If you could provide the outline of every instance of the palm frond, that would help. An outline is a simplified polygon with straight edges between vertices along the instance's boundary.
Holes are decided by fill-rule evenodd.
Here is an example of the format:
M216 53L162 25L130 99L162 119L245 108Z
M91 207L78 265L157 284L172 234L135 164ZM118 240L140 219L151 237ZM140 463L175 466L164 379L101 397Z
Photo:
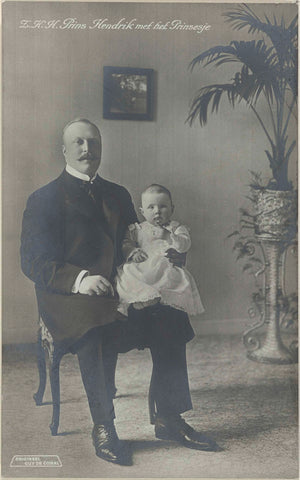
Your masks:
M216 111L217 113L221 98L223 94L227 94L227 97L232 106L234 104L234 100L237 95L234 84L216 84L201 88L197 93L191 105L189 115L186 121L192 126L193 121L198 117L201 125L205 125L207 123L208 109L210 103L212 102L212 111Z
M261 93L264 92L272 101L273 97L273 90L276 91L276 87L273 87L273 83L268 83L268 75L259 77L256 75L250 72L248 66L243 65L241 71L236 73L231 83L221 84L213 84L209 86L202 87L196 94L192 102L187 122L191 125L198 116L200 123L203 127L207 122L208 114L208 108L211 103L211 112L217 112L219 107L222 96L225 94L231 106L235 107L235 102L243 100L249 105L256 103Z
M189 66L190 70L192 71L197 64L205 63L204 64L204 66L206 66L218 59L221 58L225 57L230 56L230 55L234 57L234 49L232 46L228 45L226 46L216 46L209 49L195 57L190 63Z
M297 28L297 16L295 16L288 27L286 27L283 17L282 17L280 25L277 21L275 14L272 22L265 14L265 21L262 21L253 11L249 5L244 4L238 6L233 10L225 13L224 15L227 19L226 21L232 24L233 29L240 30L247 27L249 33L253 34L257 32L261 32L267 35L270 39L277 53L279 61L282 65L290 62L294 58L296 58Z
M296 15L292 20L289 26L285 27L285 22L283 16L281 19L281 23L279 24L274 13L273 18L273 22L269 19L267 15L264 15L266 21L262 21L254 12L249 5L243 4L236 7L231 11L224 13L224 17L228 17L226 21L232 24L233 29L240 30L244 28L248 28L248 33L252 34L258 32L265 33L272 40L278 40L280 36L282 40L288 40L292 43L296 41L297 33L297 24L298 16Z
M210 106L212 113L218 111L222 97L226 96L232 108L236 103L244 100L255 115L270 143L271 149L265 151L273 174L272 187L281 190L287 190L292 186L287 177L287 164L290 156L295 146L295 141L288 145L286 133L297 97L297 53L298 21L296 15L291 21L286 22L283 15L279 18L264 15L261 19L248 4L239 4L224 14L227 22L231 23L234 29L239 30L247 28L249 34L260 33L265 34L263 39L247 41L232 41L226 46L218 45L207 50L194 58L189 65L191 71L198 65L208 66L213 65L217 67L230 63L237 63L241 65L240 70L235 73L230 83L209 85L201 88L196 94L192 102L187 122L191 125L197 117L202 126L207 123L208 111ZM255 106L262 94L267 102L269 119L269 124ZM245 221L240 227L246 229L251 228L251 224ZM259 188L256 182L252 189Z
M282 70L282 75L284 79L285 79L291 90L294 97L295 98L297 98L298 90L298 63L296 58L296 61L294 65L286 67ZM297 55L298 57L298 53L297 51Z
M277 98L279 93L278 76L278 67L276 63L276 58L272 47L268 47L262 40L256 41L232 41L228 46L216 46L202 53L193 59L190 65L191 71L198 64L209 65L213 63L218 67L223 64L228 63L234 63L238 62L242 64L242 69L240 73L240 87L246 90L240 95L247 101L252 101L256 102L263 90L269 101L273 103L273 94ZM251 92L248 90L251 85ZM254 91L257 95L252 95ZM251 72L253 75L251 78Z

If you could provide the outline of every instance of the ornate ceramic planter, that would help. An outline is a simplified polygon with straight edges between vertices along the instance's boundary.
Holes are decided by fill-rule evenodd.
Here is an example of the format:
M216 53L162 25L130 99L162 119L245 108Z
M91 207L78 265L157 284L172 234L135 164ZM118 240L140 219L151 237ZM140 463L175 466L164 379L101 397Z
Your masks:
M265 190L257 190L256 195L256 224L255 231L256 235L261 235L280 240L286 236L291 228L295 228L296 220L296 207L297 193L295 190L289 191Z

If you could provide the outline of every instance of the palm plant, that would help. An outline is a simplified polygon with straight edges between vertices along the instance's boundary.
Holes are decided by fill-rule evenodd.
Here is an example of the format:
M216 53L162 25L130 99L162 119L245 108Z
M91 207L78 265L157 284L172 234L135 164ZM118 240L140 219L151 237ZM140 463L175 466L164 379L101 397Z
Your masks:
M226 46L215 46L195 57L190 64L191 72L197 64L205 66L213 64L217 67L226 63L241 63L241 69L235 74L230 83L214 84L202 87L195 96L192 102L187 120L190 125L198 118L202 127L207 121L209 104L212 112L217 112L223 95L227 98L233 108L237 102L245 101L256 117L264 132L270 145L269 149L265 150L273 176L266 188L277 190L290 190L292 186L288 179L288 164L290 156L296 144L295 140L289 141L287 131L297 99L297 15L287 26L283 16L279 23L275 16L272 20L265 15L264 22L259 18L249 5L243 4L224 14L228 22L237 30L247 28L250 34L259 32L264 35L263 39L247 41L232 41ZM265 99L267 107L266 112L267 118L263 118L258 111L256 104L261 97Z

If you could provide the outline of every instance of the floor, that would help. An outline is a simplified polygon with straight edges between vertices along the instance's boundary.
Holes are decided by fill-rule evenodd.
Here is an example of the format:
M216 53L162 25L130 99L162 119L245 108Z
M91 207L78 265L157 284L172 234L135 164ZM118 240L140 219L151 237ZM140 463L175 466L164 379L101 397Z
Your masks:
M37 388L38 379L33 345L5 347L3 355L2 383L3 387L2 420L2 476L14 478L22 477L51 478L166 478L170 477L185 478L298 478L297 365L272 365L255 363L246 358L245 350L238 332L229 333L224 329L214 334L213 329L197 337L188 344L188 359L190 383L194 409L185 414L185 419L198 430L211 436L224 450L216 453L191 450L174 443L155 439L152 427L149 423L147 407L147 392L151 371L149 351L133 351L119 357L117 376L118 393L115 403L117 419L116 426L120 438L129 443L133 456L134 465L130 467L112 465L95 456L91 440L91 420L77 365L76 357L69 355L64 357L61 366L61 419L58 436L52 438L48 427L51 417L51 395L47 385L43 406L36 407L31 397ZM9 466L15 455L58 455L62 466L32 467Z

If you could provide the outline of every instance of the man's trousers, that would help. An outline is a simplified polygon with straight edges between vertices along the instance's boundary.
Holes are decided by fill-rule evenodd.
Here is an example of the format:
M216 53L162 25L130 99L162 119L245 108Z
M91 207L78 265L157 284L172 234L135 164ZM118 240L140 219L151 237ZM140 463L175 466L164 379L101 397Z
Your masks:
M155 414L165 417L182 413L192 408L188 379L186 359L186 343L193 338L194 333L186 314L170 307L159 304L142 310L129 309L128 319L118 320L111 324L93 329L79 341L73 350L77 353L82 377L89 403L92 417L95 424L104 423L114 418L114 412L112 399L115 391L114 379L118 353L125 353L135 348L141 349L150 348L153 366L149 396L150 418L153 424Z

